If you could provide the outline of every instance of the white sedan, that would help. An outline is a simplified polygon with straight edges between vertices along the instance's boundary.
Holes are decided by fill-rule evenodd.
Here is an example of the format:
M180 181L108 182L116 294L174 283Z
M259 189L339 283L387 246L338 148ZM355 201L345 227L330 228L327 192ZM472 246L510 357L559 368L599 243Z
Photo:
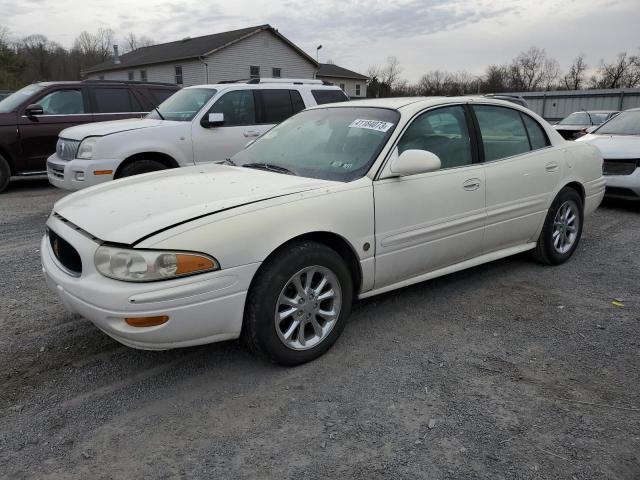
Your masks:
M584 216L599 207L605 188L600 151L585 143L566 142L544 121L529 110L496 99L460 98L408 98L358 101L311 108L290 118L224 163L136 176L88 189L65 197L54 206L42 244L42 264L48 282L69 309L92 321L97 327L123 344L142 349L168 349L242 337L250 349L282 364L295 365L324 354L344 329L354 298L364 298L528 250L546 264L560 264L573 255L581 235Z

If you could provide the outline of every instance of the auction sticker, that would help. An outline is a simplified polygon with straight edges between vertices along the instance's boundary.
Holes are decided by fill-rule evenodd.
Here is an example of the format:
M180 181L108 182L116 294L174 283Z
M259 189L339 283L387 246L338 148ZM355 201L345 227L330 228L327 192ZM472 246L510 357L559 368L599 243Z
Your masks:
M387 132L393 125L393 123L382 121L362 119L355 119L349 126L349 128L358 128L369 129L378 131L383 132Z

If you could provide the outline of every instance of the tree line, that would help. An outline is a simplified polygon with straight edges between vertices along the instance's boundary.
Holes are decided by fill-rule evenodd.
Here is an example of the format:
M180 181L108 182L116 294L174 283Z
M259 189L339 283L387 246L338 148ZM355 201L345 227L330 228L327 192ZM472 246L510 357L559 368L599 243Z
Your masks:
M138 48L154 44L153 40L147 37L129 33L123 38L117 39L115 32L108 28L100 28L94 33L84 31L76 37L71 47L67 48L41 34L30 35L17 39L11 37L7 28L0 24L0 90L14 90L36 81L81 80L81 70L113 58L113 45L119 43L121 54Z
M451 96L467 94L565 90L629 88L640 87L640 52L634 55L623 52L611 61L602 60L595 66L588 65L584 54L578 55L566 71L562 71L558 61L548 56L544 49L533 46L517 55L511 62L500 65L489 65L482 75L474 75L466 71L450 72L435 70L426 73L414 84L401 77L402 69L396 57L389 57L385 66L371 66L366 74L370 79L367 86L367 96L372 97L405 96Z

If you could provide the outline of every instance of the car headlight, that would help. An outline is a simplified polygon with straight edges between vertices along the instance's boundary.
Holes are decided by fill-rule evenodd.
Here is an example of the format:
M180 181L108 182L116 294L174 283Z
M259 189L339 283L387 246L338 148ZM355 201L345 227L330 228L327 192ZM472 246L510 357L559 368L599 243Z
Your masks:
M175 278L218 270L221 266L215 259L205 254L188 252L166 251L127 249L103 245L97 249L94 259L97 270L104 276L118 280L133 282L150 282Z
M96 142L98 141L99 137L88 137L81 142L77 153L77 158L82 159L92 159L93 153L93 148Z

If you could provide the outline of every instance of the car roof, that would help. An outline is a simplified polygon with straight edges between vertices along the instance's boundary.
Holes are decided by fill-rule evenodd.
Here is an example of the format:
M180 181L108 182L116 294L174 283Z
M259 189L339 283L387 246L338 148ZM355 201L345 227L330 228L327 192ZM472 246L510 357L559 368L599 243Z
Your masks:
M392 109L400 111L406 114L410 114L432 106L466 103L489 104L504 106L529 112L526 108L512 102L488 97L468 96L460 96L456 97L405 97L385 98L354 100L346 102L319 105L310 108L316 109L330 106L333 107L368 107Z
M228 83L193 85L188 87L184 87L184 89L212 89L219 90L231 88L240 89L272 89L293 88L323 89L332 90L340 90L340 87L335 85L313 84L304 84L293 82L265 83L255 83L233 82Z
M592 113L596 114L601 113L601 114L610 113L614 113L619 111L617 110L579 110L571 113L586 113L590 114Z

